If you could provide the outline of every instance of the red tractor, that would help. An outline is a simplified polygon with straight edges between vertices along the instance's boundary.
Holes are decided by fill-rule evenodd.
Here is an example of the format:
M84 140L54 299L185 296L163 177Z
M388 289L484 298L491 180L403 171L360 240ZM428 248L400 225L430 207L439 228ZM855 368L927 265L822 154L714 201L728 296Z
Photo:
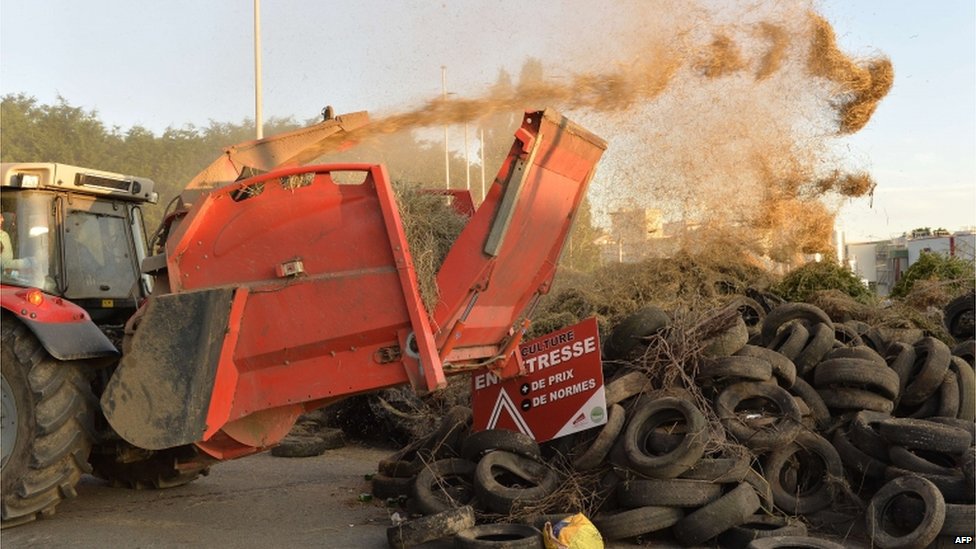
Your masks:
M2 316L2 525L6 527L52 513L61 500L72 496L80 475L89 472L118 484L137 488L178 486L194 480L215 462L260 452L280 442L301 414L355 394L408 383L422 393L444 387L446 375L487 367L503 378L523 372L517 348L536 300L549 289L562 248L606 143L553 111L527 112L511 149L482 204L475 210L467 193L450 192L470 218L437 273L438 301L428 309L420 298L414 265L385 167L367 164L302 165L328 150L348 146L351 133L368 123L365 114L344 115L298 131L233 146L189 183L173 211L168 212L151 248L146 242L140 204L157 201L151 180L55 164L10 164L2 167L3 257Z

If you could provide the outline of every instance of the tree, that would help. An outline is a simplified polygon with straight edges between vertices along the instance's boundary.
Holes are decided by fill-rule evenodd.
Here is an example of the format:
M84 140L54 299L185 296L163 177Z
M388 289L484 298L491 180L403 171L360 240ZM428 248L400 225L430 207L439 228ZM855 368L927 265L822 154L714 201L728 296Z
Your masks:
M802 302L810 300L816 292L826 290L837 290L846 294L862 303L871 303L874 299L874 294L860 279L857 275L848 268L832 260L827 260L820 262L810 262L796 269L784 276L782 280L771 288L776 294L790 301Z
M584 198L577 213L571 233L562 257L561 264L578 271L589 272L600 266L600 249L596 242L603 232L593 226L590 204L588 198Z
M972 262L956 257L930 252L921 252L919 259L908 268L892 289L891 297L904 297L908 295L919 281L934 281L944 283L949 293L961 293L966 290L972 289L974 284L974 266Z

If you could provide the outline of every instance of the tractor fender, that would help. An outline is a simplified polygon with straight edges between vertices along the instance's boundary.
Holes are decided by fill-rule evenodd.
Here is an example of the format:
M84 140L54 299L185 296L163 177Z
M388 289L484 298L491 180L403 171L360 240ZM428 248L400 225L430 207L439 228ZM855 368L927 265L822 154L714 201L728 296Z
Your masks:
M3 285L0 289L0 307L9 313L4 320L9 321L15 318L26 326L37 338L45 350L55 359L64 361L116 356L120 353L104 333L94 324L86 311L72 302L59 297L50 295L33 288L23 288Z

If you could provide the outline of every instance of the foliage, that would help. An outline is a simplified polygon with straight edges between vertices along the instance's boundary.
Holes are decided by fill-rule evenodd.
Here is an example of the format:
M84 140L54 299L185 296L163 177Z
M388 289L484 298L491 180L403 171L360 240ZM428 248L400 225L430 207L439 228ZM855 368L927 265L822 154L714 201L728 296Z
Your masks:
M424 192L420 186L404 182L396 181L393 185L404 231L412 258L422 299L428 311L433 311L439 297L439 292L436 282L436 274L453 244L465 226L466 218L456 212L443 196Z
M600 266L600 249L596 242L603 232L593 226L590 204L585 197L581 204L572 228L559 265L583 272L590 272Z
M810 300L816 292L827 290L837 290L849 296L862 303L871 303L874 299L874 295L850 269L835 262L827 261L808 263L790 272L778 283L771 288L773 292L790 301L800 302Z
M973 263L960 258L929 252L922 252L918 260L908 268L891 291L891 297L906 297L920 281L940 282L947 292L954 295L973 288L975 277Z
M167 128L160 136L139 125L124 131L117 127L108 128L98 117L98 113L70 105L62 96L52 105L43 104L24 94L8 94L0 102L0 116L4 128L0 136L0 162L58 162L147 177L154 180L160 197L159 204L143 209L150 232L161 217L163 206L179 193L190 179L220 155L223 148L254 137L254 122L246 119L239 124L211 122L205 127L186 125L181 128ZM294 119L271 118L264 126L267 135L300 127Z

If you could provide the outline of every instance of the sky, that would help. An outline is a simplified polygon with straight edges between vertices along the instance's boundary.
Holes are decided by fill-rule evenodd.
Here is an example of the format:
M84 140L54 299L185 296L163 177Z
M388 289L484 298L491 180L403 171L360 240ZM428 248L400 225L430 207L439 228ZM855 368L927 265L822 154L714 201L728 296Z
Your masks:
M264 117L291 117L303 121L315 117L327 103L339 113L368 109L374 116L414 107L441 94L441 66L447 66L447 89L461 97L476 97L495 81L501 68L516 76L526 57L536 57L572 71L628 63L628 43L634 28L652 28L670 0L525 2L520 0L411 1L399 0L264 0L261 4ZM124 130L138 124L158 133L169 127L238 121L254 116L252 0L135 0L0 0L0 94L24 93L48 104L63 96L70 104L94 111L107 124ZM895 86L864 130L837 143L854 165L869 170L879 184L872 199L859 198L842 207L837 223L849 241L884 239L924 225L955 230L976 224L976 4L970 0L830 0L812 4L833 25L843 50L861 56L890 56L896 70ZM721 9L724 2L703 0L703 4Z

